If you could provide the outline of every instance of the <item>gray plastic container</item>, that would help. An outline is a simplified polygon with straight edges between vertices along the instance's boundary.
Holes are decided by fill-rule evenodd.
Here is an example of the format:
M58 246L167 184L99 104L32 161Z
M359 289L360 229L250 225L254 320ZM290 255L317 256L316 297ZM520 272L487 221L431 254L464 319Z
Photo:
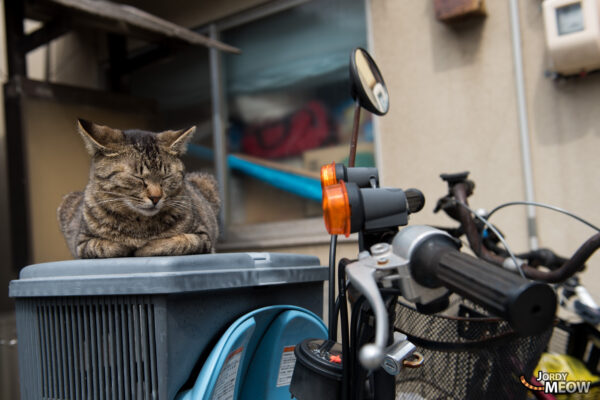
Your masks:
M306 308L321 316L323 305L323 281L327 279L327 270L316 257L300 255L267 253L230 253L171 257L123 258L53 262L28 266L21 271L19 279L10 282L9 295L16 298L17 326L22 399L172 399L193 373L197 374L200 361L206 357L220 336L235 319L256 308L278 304L291 304Z

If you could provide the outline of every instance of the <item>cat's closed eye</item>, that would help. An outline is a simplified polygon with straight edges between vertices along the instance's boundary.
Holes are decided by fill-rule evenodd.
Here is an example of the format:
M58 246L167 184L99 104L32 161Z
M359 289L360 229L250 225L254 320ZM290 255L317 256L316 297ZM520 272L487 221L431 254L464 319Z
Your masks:
M143 177L136 175L132 174L130 176L136 179L138 184L140 183L144 185L146 188L147 184L146 181Z
M174 190L178 188L182 183L182 180L177 177L176 175L172 174L164 177L163 177L162 181L162 185L168 190Z
M112 171L99 173L95 173L95 177L98 179L103 180L109 180L113 178L122 172L123 171L117 170Z
M115 183L119 183L124 185L133 189L134 188L138 187L145 186L145 181L141 177L129 174L119 174L118 178L115 179Z

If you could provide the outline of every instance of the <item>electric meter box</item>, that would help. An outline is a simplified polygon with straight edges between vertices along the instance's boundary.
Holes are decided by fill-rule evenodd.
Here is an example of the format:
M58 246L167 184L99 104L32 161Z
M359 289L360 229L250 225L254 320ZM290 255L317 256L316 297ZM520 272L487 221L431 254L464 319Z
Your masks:
M550 56L553 62L553 70L563 75L572 75L584 73L600 69L600 0L544 0L543 9L547 45Z
M274 305L293 305L305 308L321 316L323 307L323 284L328 276L328 268L322 265L316 256L269 253L225 253L168 257L142 257L59 261L28 266L21 271L18 279L10 282L9 295L16 300L16 308L22 400L116 398L173 399L228 326L241 316L258 308Z

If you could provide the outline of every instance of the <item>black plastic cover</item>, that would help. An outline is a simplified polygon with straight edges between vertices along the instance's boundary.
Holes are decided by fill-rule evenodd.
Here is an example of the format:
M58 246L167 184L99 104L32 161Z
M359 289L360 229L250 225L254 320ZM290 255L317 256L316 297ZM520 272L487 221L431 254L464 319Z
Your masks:
M290 392L293 398L301 400L340 400L342 377L342 365L341 361L342 349L340 344L329 340L317 339L306 339L295 347L296 364L294 370L290 387Z

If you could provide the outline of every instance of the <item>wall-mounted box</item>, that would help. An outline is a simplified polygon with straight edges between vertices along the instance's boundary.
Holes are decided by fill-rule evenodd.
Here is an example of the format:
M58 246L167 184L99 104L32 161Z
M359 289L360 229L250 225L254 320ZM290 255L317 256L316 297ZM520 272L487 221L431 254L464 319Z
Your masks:
M547 47L553 63L552 70L564 75L571 75L589 72L600 68L600 0L544 0L543 8Z
M436 17L439 20L443 22L449 22L460 21L474 17L485 17L486 15L485 0L434 0L434 6Z

